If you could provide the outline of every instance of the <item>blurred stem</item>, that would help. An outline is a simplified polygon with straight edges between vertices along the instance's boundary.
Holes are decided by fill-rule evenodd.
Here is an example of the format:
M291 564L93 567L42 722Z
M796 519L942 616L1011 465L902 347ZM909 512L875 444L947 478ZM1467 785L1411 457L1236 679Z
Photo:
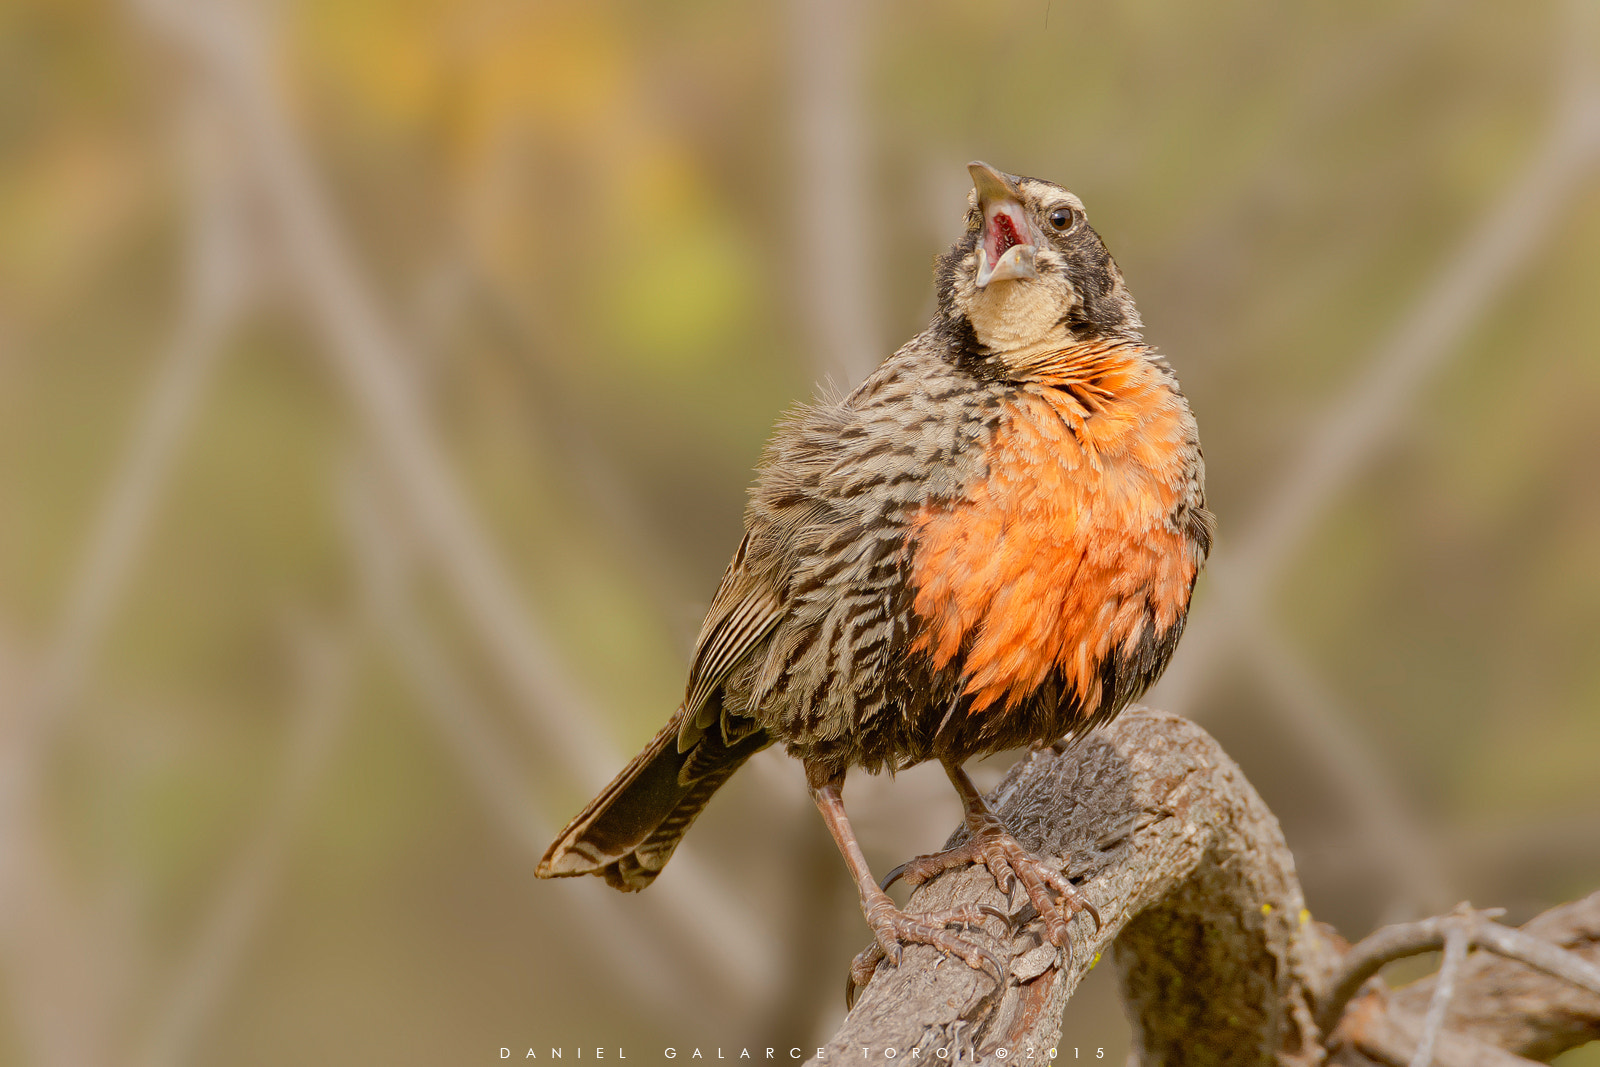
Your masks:
M539 815L525 776L508 754L513 750L492 726L492 718L418 612L410 594L411 548L364 464L352 464L339 493L352 558L369 614L394 654L395 665L417 694L417 704L465 771L465 777L495 821L515 842L519 857L539 857L554 831ZM753 1006L748 998L771 979L740 953L729 952L729 936L703 921L708 913L660 914L660 907L672 893L631 901L603 892L598 884L540 887L543 895L561 894L560 905L582 927L597 964L619 984L630 985L635 1003L659 1003L673 1015L689 1012L704 1016L707 1002L735 1015ZM662 954L661 945L674 939L701 943L696 951ZM654 926L667 927L667 937Z
M261 818L204 915L194 947L179 970L171 992L157 1013L146 1052L137 1060L146 1067L172 1067L192 1061L204 1035L205 1023L215 1012L282 877L294 832L302 820L350 715L349 685L353 652L349 644L302 615L290 621L289 643L299 685L284 764Z
M878 223L882 198L868 149L867 106L862 90L866 67L866 28L874 6L845 0L790 0L788 5L794 139L796 228L804 319L811 326L818 372L842 391L855 386L888 354L881 351L876 253L883 228Z
M233 4L174 8L171 0L146 0L144 8L158 26L191 51L243 141L250 167L306 307L326 341L326 353L358 415L406 518L444 578L444 586L513 695L522 721L549 763L586 790L606 781L621 760L594 725L602 720L562 666L550 635L517 597L518 582L498 554L451 468L407 371L406 353L361 272L315 174L307 150L293 128L266 49L264 27L250 23L248 8ZM747 910L680 849L673 875L651 897L678 928L710 932L695 944L730 965L721 970L729 1003L760 997L772 986L775 961L764 932L747 918Z
M1548 131L1516 178L1445 262L1395 329L1376 346L1363 371L1324 412L1253 521L1237 537L1226 534L1209 566L1208 597L1177 653L1156 700L1178 713L1190 708L1233 651L1233 644L1252 628L1251 614L1267 611L1267 601L1292 559L1416 406L1425 386L1441 372L1463 341L1536 254L1556 233L1574 200L1588 188L1600 154L1600 87L1595 84L1595 63L1588 50L1569 47Z
M447 579L446 587L516 697L523 723L556 765L584 788L604 782L617 762L613 746L591 725L601 720L560 663L548 634L518 599L516 579L496 551L453 471L406 370L405 349L360 270L289 118L263 42L267 35L239 4L197 6L178 11L149 0L160 26L192 51L242 140L250 167L306 310L325 341L325 352L434 562Z
M1442 907L1451 890L1436 844L1414 816L1411 808L1355 729L1353 718L1328 687L1321 683L1276 631L1258 625L1241 644L1258 676L1268 688L1273 712L1281 714L1302 743L1307 763L1322 772L1345 799L1358 836L1379 860L1384 877L1399 885L1401 909L1410 914L1426 913Z
M240 186L223 121L207 99L185 98L178 129L183 166L191 186L182 302L165 355L158 361L86 534L84 550L72 570L57 625L43 652L38 673L26 681L5 724L5 743L0 746L0 916L20 1030L41 1064L100 1062L105 1057L123 978L114 964L127 933L120 922L105 920L71 892L45 843L42 784L66 718L79 702L135 567L178 455L247 292L249 269L239 232Z
M42 668L17 714L15 742L7 748L0 783L0 904L6 895L4 868L15 850L7 843L18 809L29 806L64 716L79 699L147 537L154 514L245 295L247 268L239 232L240 188L228 148L226 128L216 110L199 98L186 101L180 128L183 158L191 185L189 226L181 309L167 351L156 366L85 537L85 549L73 569L56 628L42 657Z
M1441 268L1391 334L1378 343L1363 372L1327 408L1252 524L1237 538L1224 537L1208 568L1207 594L1152 701L1181 714L1193 708L1210 682L1253 640L1273 632L1269 599L1294 557L1395 432L1468 335L1541 248L1554 237L1574 200L1589 187L1600 155L1600 96L1592 33L1575 32L1557 45L1564 54L1548 131L1517 176ZM1395 841L1393 829L1411 823L1397 801L1356 783L1374 778L1371 759L1359 758L1357 769L1339 768L1339 761L1362 749L1344 721L1327 713L1327 701L1299 699L1288 719L1358 812L1392 829L1373 838L1374 842ZM1246 661L1282 692L1285 666L1274 664L1258 646ZM1568 30L1581 30L1594 20L1575 5Z

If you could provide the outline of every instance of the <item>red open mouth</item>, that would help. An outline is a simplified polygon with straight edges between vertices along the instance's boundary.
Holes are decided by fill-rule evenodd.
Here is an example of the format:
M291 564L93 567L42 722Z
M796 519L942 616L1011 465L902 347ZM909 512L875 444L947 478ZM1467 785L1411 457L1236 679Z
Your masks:
M995 262L1012 247L1025 242L1018 233L1015 223L1008 213L996 213L990 222L990 232L987 244L991 263Z
M1030 229L1020 206L1015 200L1005 199L984 204L985 221L981 238L980 259L976 282L979 288L985 288L991 281L1035 277L1034 262L1035 247Z

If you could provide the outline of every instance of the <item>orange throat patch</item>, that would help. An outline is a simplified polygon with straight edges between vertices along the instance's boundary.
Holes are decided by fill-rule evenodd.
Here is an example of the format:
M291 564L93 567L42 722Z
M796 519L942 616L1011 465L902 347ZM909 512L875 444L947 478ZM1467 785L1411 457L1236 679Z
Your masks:
M958 662L971 713L994 705L1017 706L1057 670L1081 707L1092 712L1102 700L1100 667L1109 655L1131 655L1148 632L1161 635L1183 617L1200 561L1199 549L1171 522L1198 459L1192 415L1170 377L1133 344L1089 344L1041 353L1028 366L1029 379L1007 397L987 455L987 475L968 487L964 499L926 506L916 520L912 575L915 611L923 627L911 647L929 656L936 671Z

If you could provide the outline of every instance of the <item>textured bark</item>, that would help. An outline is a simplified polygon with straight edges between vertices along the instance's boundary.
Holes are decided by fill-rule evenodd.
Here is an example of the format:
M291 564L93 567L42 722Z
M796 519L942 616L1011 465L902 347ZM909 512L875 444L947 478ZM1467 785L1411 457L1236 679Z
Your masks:
M1009 981L999 991L991 978L922 946L908 947L900 967L881 965L827 1050L826 1060L902 1057L919 1048L918 1060L945 1052L968 1062L1045 1056L1059 1035L1062 1008L1082 978L1117 942L1115 954L1142 1064L1266 1063L1314 1057L1319 1047L1311 1017L1312 991L1330 969L1338 951L1308 917L1290 854L1275 818L1217 743L1191 721L1162 712L1133 707L1108 727L1065 753L1045 750L1020 759L989 800L1023 845L1047 855L1068 857L1068 870L1105 920L1099 932L1082 916L1073 923L1075 944L1069 960L1046 942L1036 921L1008 935L998 919L987 923L985 940L1010 967ZM1032 914L1019 887L1008 901L982 868L951 871L915 891L907 908L936 911L962 904L989 904L1014 914Z
M820 1062L1004 1063L1045 1059L1059 1036L1063 1007L1084 975L1110 953L1117 967L1133 1032L1135 1061L1147 1067L1182 1064L1336 1064L1408 1066L1421 1040L1436 978L1389 992L1375 977L1352 1002L1326 1040L1315 1022L1320 1001L1325 1014L1339 1011L1329 992L1348 946L1337 934L1311 919L1277 820L1212 737L1182 717L1137 707L1066 753L1046 749L1019 760L988 800L1023 845L1046 856L1065 857L1068 873L1105 920L1098 931L1086 916L1073 921L1074 946L1066 954L1043 942L1040 924L1020 887L1007 899L981 867L951 870L914 891L907 907L912 913L988 904L1014 916L1015 930L994 919L974 933L1010 970L1002 989L989 976L923 946L909 946L899 967L881 963ZM1600 1038L1600 997L1509 959L1475 951L1456 971L1454 994L1434 1051L1436 1067L1512 1067ZM1600 964L1599 893L1536 917L1523 930Z

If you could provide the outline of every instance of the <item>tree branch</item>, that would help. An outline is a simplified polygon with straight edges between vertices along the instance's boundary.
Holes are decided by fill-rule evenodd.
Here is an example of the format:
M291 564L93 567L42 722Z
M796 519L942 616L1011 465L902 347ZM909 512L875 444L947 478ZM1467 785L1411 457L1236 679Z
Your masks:
M1489 924L1473 940L1491 951L1473 954L1463 963L1444 1023L1446 1033L1519 1056L1543 1061L1600 1037L1600 993L1592 988L1600 958L1600 891L1580 900L1554 908L1516 930ZM1409 1021L1420 1018L1432 998L1439 978L1432 976L1389 993L1379 988L1355 1000L1330 1044L1355 1047L1377 1062L1407 1064L1407 1038L1414 1042ZM1520 961L1529 958L1540 960L1534 965ZM1398 930L1413 929L1418 924L1406 924ZM1380 930L1369 942L1389 932ZM1442 1054L1436 1062L1449 1062Z
M1065 754L1045 749L1020 761L991 796L991 803L1023 844L1046 855L1070 856L1068 870L1105 919L1098 932L1085 920L1073 924L1078 941L1064 965L1033 923L1007 935L997 919L985 931L1011 975L1002 991L986 976L918 945L907 949L900 967L881 966L828 1047L826 1061L862 1047L981 1059L1046 1054L1058 1037L1062 1008L1080 980L1113 947L1143 1063L1188 1062L1216 1061L1269 1063L1316 1048L1312 994L1334 963L1334 949L1308 917L1292 859L1275 818L1217 743L1193 723L1169 714L1137 707ZM915 891L907 908L918 911L987 904L1024 916L1025 895L1007 900L982 868L949 872Z
M1600 894L1550 912L1517 931L1491 921L1500 913L1460 907L1453 914L1385 928L1352 948L1311 918L1278 822L1213 738L1185 718L1136 707L1074 749L1037 751L1018 761L988 800L1023 845L1047 857L1063 857L1069 875L1105 919L1099 930L1086 920L1073 923L1076 944L1064 953L1045 942L1037 918L1020 887L1007 899L984 868L953 869L913 892L908 912L991 906L1012 916L1012 929L996 918L973 932L1001 960L1009 975L1000 989L990 977L923 946L908 946L900 966L881 965L819 1060L908 1058L974 1062L1047 1059L1060 1033L1062 1009L1085 974L1111 951L1133 1030L1135 1060L1144 1065L1214 1062L1286 1065L1510 1065L1545 1058L1600 1036ZM1390 994L1377 975L1388 961L1446 948L1446 965L1440 974Z

